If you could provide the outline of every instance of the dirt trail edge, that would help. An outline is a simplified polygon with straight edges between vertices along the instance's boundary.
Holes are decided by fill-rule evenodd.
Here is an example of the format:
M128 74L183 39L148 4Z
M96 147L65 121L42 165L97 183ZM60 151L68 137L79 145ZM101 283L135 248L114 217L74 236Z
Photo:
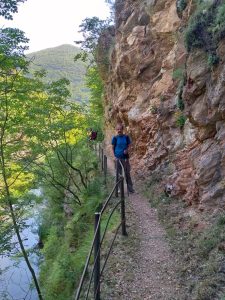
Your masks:
M136 192L126 198L126 216L128 237L124 237L120 236L116 241L112 254L105 272L104 279L102 286L102 299L107 300L142 300L153 299L170 300L174 299L178 300L185 299L182 295L176 270L177 261L171 252L168 242L166 238L166 234L159 222L157 216L157 211L150 207L148 200L143 197L140 193ZM109 168L113 173L113 164L109 161Z

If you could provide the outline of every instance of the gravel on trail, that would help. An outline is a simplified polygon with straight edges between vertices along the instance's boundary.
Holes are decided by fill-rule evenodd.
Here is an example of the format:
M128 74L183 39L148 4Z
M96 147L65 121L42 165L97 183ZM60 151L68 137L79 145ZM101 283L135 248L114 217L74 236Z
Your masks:
M171 251L166 235L165 231L158 220L156 209L151 208L148 200L138 192L126 197L126 215L128 236L126 238L119 235L116 241L105 271L101 289L102 291L102 299L109 300L146 300L150 299L155 300L181 300L186 298L182 296L181 286L180 288L177 268L177 260ZM112 170L112 166L109 168Z

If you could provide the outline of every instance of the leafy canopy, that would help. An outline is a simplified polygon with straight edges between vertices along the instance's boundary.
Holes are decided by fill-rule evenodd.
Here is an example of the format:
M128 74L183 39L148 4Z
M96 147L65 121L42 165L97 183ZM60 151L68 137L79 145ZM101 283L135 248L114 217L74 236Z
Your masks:
M0 3L0 16L2 16L6 18L7 19L11 20L13 19L12 14L18 12L18 4L21 3L25 2L27 0L1 0Z
M82 51L75 56L74 60L76 61L80 59L85 62L86 61L90 60L91 63L95 63L94 62L96 58L96 51L98 43L99 38L101 34L109 25L111 20L107 19L108 20L102 20L97 17L94 17L90 18L85 18L79 26L81 28L79 32L81 32L83 37L83 41L75 41L75 43L80 45Z

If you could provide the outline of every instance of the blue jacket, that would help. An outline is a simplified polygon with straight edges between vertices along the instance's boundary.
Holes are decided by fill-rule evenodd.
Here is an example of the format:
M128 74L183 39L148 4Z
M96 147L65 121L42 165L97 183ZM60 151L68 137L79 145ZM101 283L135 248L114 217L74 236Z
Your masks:
M124 159L128 158L128 155L126 154L124 154L124 150L126 150L131 142L131 141L128 135L124 135L124 133L122 136L118 135L113 137L112 140L112 144L114 147L114 154L116 158L119 158Z

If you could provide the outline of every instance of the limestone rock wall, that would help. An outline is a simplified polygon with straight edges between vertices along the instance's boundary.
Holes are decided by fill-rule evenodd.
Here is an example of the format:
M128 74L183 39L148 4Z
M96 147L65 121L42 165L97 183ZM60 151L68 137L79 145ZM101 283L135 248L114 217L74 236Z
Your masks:
M203 50L197 50L187 53L183 39L183 30L194 8L191 0L187 2L187 6L182 14L177 13L177 4L175 0L117 0L115 6L116 11L115 40L114 46L110 53L110 68L104 76L106 91L105 97L106 143L109 150L114 127L117 121L122 121L131 137L133 142L131 160L134 173L141 178L146 178L157 172L161 174L163 180L162 185L169 183L173 186L172 194L183 199L200 211L215 211L224 207L225 201L225 78L225 41L221 40L218 50L220 58L220 64L214 68L209 67L206 54ZM182 98L182 103L178 103Z

